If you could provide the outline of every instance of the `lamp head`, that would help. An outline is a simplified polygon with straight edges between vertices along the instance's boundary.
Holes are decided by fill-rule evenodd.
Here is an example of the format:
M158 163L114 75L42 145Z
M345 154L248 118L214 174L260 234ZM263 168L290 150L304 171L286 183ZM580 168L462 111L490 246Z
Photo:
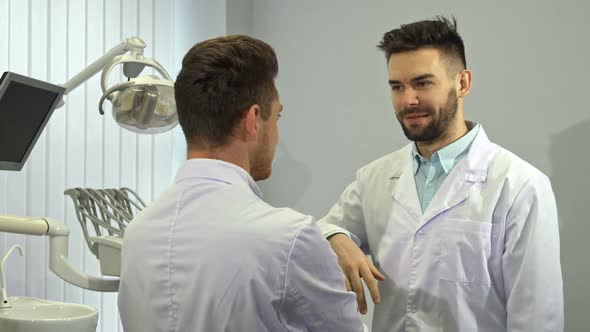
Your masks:
M173 85L170 81L161 79L155 76L150 75L137 78L127 84L118 92L112 97L112 115L118 125L128 130L139 133L150 134L158 134L169 130L178 124L178 118L176 110Z
M174 93L174 85L170 77L158 63L151 59L134 56L123 56L114 60L115 61L103 71L102 79L103 95L99 104L99 111L104 115L103 103L106 98L112 102L112 115L118 125L125 129L142 134L156 134L165 132L175 127L178 123ZM152 67L158 71L162 77L151 75L138 76L141 70L137 71L137 77L133 78L126 82L119 83L106 90L106 83L111 70L116 64L120 64L143 67L147 66Z

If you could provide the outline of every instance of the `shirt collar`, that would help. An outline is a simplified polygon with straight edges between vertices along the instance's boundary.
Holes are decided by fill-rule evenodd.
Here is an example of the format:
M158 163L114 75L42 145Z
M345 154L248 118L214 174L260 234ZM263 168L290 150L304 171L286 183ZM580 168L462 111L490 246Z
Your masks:
M473 122L467 121L466 124L469 129L468 133L459 139L441 149L433 154L430 161L435 162L439 162L444 172L448 174L453 167L456 161L462 154L466 152L478 133L480 126L479 124ZM412 146L413 164L414 168L413 169L415 175L417 173L422 163L429 161L420 154L415 143Z
M224 182L228 184L248 186L258 197L262 197L262 193L256 183L248 172L235 164L216 159L198 158L194 158L186 161L184 165L178 171L175 179L175 183L179 182L185 179L193 178L197 178L215 180Z

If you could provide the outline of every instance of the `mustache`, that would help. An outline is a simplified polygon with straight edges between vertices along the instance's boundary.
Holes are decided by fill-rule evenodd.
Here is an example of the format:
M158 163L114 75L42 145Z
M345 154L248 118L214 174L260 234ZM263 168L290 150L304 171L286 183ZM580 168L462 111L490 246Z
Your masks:
M427 107L412 107L410 108L406 108L400 112L398 113L398 117L402 118L413 114L419 113L431 115L435 113L434 112L431 108Z

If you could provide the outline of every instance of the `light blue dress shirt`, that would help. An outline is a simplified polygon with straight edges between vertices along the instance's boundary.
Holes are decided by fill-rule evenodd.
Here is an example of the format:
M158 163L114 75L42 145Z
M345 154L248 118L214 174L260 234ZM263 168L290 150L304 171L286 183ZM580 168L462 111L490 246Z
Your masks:
M479 131L480 125L477 124L465 135L456 141L446 146L433 154L429 160L420 155L415 144L413 146L413 163L416 186L418 196L423 213L429 205L436 193L455 165L465 157L471 144Z
M123 327L126 332L148 332L175 331L179 332L306 331L363 331L364 327L358 313L355 294L346 291L344 278L334 254L312 218L287 208L274 208L263 201L256 183L245 170L231 163L208 159L190 159L179 171L174 184L135 218L126 230L122 254L122 267L118 303Z

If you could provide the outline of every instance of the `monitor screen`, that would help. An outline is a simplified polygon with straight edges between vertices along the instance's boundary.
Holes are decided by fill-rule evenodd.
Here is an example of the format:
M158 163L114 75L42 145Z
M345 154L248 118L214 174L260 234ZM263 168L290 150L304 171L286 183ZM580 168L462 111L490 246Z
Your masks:
M0 170L20 171L25 163L37 140L66 89L65 88L28 77L5 71L0 80Z

